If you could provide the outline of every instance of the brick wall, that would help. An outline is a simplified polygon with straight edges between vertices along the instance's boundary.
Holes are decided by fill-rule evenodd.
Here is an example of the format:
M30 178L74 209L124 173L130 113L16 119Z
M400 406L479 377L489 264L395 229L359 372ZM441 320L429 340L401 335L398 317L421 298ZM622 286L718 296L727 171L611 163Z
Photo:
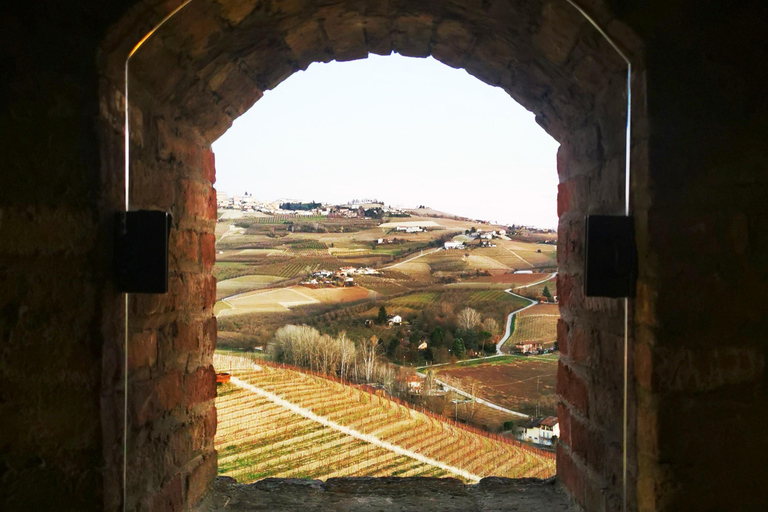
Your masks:
M213 258L212 189L213 159L208 145L268 89L311 62L360 58L371 52L436 58L466 70L491 85L498 86L536 113L538 122L561 143L557 170L561 180L559 205L561 246L559 250L563 356L559 376L560 412L566 433L558 461L576 501L596 511L614 508L620 487L615 476L621 473L621 426L611 420L621 413L622 402L611 394L622 387L620 346L624 312L616 301L585 300L581 294L583 217L587 213L621 213L623 209L623 170L625 107L625 70L622 61L604 39L570 6L549 1L527 9L514 3L467 7L459 3L417 7L409 3L386 5L339 2L321 7L286 3L279 8L258 9L198 0L156 33L132 59L132 193L132 205L172 210L177 222L172 238L174 272L169 296L140 298L133 306L132 330L160 353L154 366L136 370L137 400L143 400L134 435L143 445L135 450L173 449L168 429L180 428L164 419L178 414L178 394L184 394L184 374L210 364L205 352L190 366L186 361L186 349L193 355L198 348L176 340L179 315L203 321L211 308L203 299L210 283L202 258L210 264ZM163 484L189 472L181 463L160 474L141 474L137 486L165 494ZM126 52L131 42L118 39L104 47L105 54ZM104 74L118 92L122 69L106 67ZM194 424L202 419L187 410L178 422ZM137 33L136 22L129 18L121 33ZM150 440L143 431L164 434Z
M622 211L623 69L610 48L562 2L323 2L323 6L296 0L268 3L195 1L168 31L147 42L133 68L132 206L171 209L173 216L171 293L162 297L136 297L130 303L130 504L133 509L180 510L203 494L215 471L211 359L216 323L211 319L213 239L211 142L266 90L311 62L357 58L373 52L435 57L504 89L529 109L562 146L558 156L562 317L558 333L563 352L558 372L563 441L558 452L559 476L578 503L590 510L616 510L620 499L621 303L582 297L582 214ZM754 0L732 3L642 2L583 3L637 60L632 190L641 265L630 352L637 385L630 388L630 504L643 511L716 509L765 510L764 426L766 418L765 332L766 224L764 220L766 111L762 73L766 60L765 4ZM116 510L120 503L122 404L122 297L110 285L113 213L122 207L122 65L129 50L175 3L127 1L60 6L42 2L9 3L0 19L0 68L6 78L0 92L4 168L0 178L0 493L4 510Z

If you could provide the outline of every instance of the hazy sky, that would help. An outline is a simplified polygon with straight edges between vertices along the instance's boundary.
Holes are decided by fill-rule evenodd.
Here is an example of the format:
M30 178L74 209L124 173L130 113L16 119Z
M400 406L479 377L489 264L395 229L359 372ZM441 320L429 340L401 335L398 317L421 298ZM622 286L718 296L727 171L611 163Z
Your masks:
M415 207L421 204L450 213L493 221L556 228L556 153L558 144L535 123L533 115L509 97L503 90L488 86L461 70L453 69L434 60L372 55L367 59L349 62L310 65L307 71L294 74L262 98L212 146L216 155L217 190L232 195L247 191L262 201L283 198L339 202L372 197L397 206Z

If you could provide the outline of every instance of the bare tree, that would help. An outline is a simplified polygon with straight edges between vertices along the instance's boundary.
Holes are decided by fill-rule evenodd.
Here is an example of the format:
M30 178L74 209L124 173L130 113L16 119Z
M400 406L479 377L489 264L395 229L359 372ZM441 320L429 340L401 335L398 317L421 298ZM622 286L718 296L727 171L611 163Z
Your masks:
M500 334L500 328L498 322L494 319L488 316L482 323L482 329L485 331L490 332L492 336L496 336L496 335Z
M339 355L339 376L343 379L347 379L350 365L355 358L356 354L356 348L353 342L346 336L346 332L342 331L336 339L338 345Z
M367 339L363 339L360 345L360 355L361 355L366 382L370 382L372 378L378 355L378 338L374 335Z
M466 308L458 313L457 319L460 327L465 330L469 330L472 329L481 323L482 318L480 314L475 310L471 308Z

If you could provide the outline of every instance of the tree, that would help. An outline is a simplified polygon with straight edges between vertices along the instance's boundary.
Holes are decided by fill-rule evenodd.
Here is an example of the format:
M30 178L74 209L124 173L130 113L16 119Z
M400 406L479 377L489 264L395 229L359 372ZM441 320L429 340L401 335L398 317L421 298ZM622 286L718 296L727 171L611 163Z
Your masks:
M481 350L485 352L491 352L495 351L495 345L490 342L492 336L490 332L486 331L480 331L478 334L478 343Z
M387 322L387 312L385 308L386 307L382 305L379 309L378 315L376 319L376 323L381 325Z
M398 341L397 337L392 337L387 347L386 352L388 356L392 357L394 354L396 349L400 344L399 339Z
M377 361L379 341L377 337L374 335L367 339L363 339L360 345L360 352L362 359L366 382L370 382Z
M488 316L482 323L482 330L489 332L493 336L500 334L500 328L498 322L494 319Z
M542 292L542 295L548 299L548 301L552 299L552 296L548 288L549 287L545 285Z
M464 330L468 331L474 328L481 323L482 318L480 314L475 310L471 308L466 308L458 313L457 319L459 326Z
M430 343L434 348L442 346L445 338L445 334L443 328L437 325L430 335Z
M453 355L458 359L463 359L465 356L465 352L466 352L464 343L461 338L455 338L453 346Z

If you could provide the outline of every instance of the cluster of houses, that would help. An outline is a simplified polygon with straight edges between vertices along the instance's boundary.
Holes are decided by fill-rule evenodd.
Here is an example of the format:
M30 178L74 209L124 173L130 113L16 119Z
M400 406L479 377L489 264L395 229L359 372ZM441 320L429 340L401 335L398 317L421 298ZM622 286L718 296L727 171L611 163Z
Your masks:
M274 215L288 215L300 217L310 217L325 216L331 218L359 218L365 216L364 212L365 208L380 208L384 215L407 217L408 213L400 209L386 206L382 203L374 202L359 203L354 201L350 204L334 206L324 203L317 207L305 210L287 210L280 207L284 202L280 200L274 201L260 201L246 191L243 195L228 196L226 192L217 192L217 209L238 210L248 212L259 212Z
M514 345L514 352L518 354L526 354L524 355L533 354L541 354L543 351L542 344L538 342L521 342Z
M280 208L281 201L259 201L252 195L247 192L241 195L228 196L226 192L217 192L217 208L221 209L238 210L248 212L259 212L274 215L290 215L299 217L304 216L330 216L334 208L328 205L322 205L316 208L305 210L287 210Z
M412 233L418 233L426 231L426 228L419 226L396 226L395 231L399 232Z
M302 285L309 286L319 286L323 285L336 286L355 286L354 276L365 275L375 275L380 273L376 270L368 267L342 267L335 271L325 270L319 270L312 272L307 280L301 282Z
M557 417L553 416L542 418L535 418L530 420L521 427L518 434L520 440L542 445L547 446L553 446L560 436L560 431Z

